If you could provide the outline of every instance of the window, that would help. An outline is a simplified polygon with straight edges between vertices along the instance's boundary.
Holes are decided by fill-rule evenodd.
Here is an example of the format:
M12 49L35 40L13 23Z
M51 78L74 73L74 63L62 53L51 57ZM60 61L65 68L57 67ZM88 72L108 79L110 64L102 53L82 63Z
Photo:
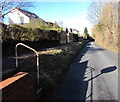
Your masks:
M23 26L24 22L24 17L20 17L20 24L22 24Z

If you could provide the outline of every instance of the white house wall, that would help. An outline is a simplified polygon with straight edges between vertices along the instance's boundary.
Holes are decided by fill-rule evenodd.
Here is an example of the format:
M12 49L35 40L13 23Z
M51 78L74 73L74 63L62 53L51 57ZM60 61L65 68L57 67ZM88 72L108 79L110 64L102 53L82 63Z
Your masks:
M73 30L72 32L76 34L79 34L79 31Z
M28 23L29 23L30 18L25 15L17 9L15 9L15 10L9 13L8 14L9 18L15 23L13 24L19 24L23 23L23 22L20 21L20 17L23 17L24 18L24 23Z

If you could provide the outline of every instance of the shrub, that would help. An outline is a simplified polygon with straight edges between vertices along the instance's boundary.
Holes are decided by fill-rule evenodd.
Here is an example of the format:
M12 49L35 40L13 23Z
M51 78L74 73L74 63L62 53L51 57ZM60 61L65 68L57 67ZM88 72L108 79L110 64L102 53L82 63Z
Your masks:
M73 41L78 41L78 34L73 34Z
M59 33L57 31L51 30L50 31L48 36L49 40L59 40Z

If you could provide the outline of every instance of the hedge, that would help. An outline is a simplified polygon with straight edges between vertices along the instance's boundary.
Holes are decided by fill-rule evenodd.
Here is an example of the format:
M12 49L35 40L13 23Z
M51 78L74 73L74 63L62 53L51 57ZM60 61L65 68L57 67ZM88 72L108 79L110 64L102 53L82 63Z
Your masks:
M37 28L25 28L21 26L13 24L11 25L10 25L3 27L2 32L2 40L3 42L7 42L8 40L23 41L33 41L31 42L35 41L48 40L59 40L59 32L52 30L45 30Z
M60 41L60 35L61 31L56 31L55 29L51 30L53 29L49 30L51 29L47 30L38 28L26 28L22 26L17 25L15 24L7 25L0 23L0 28L2 25L2 42L7 42L11 40L12 42L12 40L15 41L32 41L30 42L39 41L45 40L54 41ZM77 34L69 33L73 35L73 41L78 41L78 36ZM0 31L1 33L1 29Z

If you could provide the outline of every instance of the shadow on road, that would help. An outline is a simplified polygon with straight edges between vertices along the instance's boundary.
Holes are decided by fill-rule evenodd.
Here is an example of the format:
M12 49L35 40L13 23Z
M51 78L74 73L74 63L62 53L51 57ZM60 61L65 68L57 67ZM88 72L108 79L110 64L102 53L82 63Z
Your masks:
M100 48L88 47L86 47L90 50L89 51L93 52L100 51L104 51L106 49Z
M86 45L80 53L79 56L79 60L78 58L79 62L83 56L87 53L92 53L93 54L97 52L103 51L107 50L99 47L97 48L91 46L91 42L88 43Z
M89 67L91 71L91 78L87 80L87 83L91 82L91 92L89 96L87 96L84 100L83 98L84 102L85 102L86 99L90 97L90 102L93 102L93 86L94 88L93 83L93 79L97 78L98 77L103 74L111 72L116 70L118 68L115 66L109 66L111 67L104 68L101 70L99 74L93 77L93 72L95 69L91 67ZM85 89L84 91L86 91ZM84 81L83 80L83 82L84 82Z
M77 65L77 67L69 73L69 75L65 81L63 87L62 85L62 90L60 92L58 100L71 100L75 101L75 100L79 101L78 100L82 102L86 102L86 101L89 97L89 102L93 102L93 93L94 95L93 90L94 86L93 84L93 80L103 74L111 72L117 69L117 67L116 66L112 66L105 68L101 70L100 74L99 74L95 76L93 76L93 72L95 69L91 67L89 67L87 66L88 62L89 61L84 61L86 62L79 63L79 65ZM86 73L86 69L89 69L90 79L86 80L84 79L86 79L85 75ZM90 93L87 97L88 86L90 83Z
M75 64L74 69L73 69L67 74L66 78L63 83L59 91L58 90L57 100L62 100L60 101L67 100L77 100L84 99L86 98L86 94L88 87L88 81L84 81L83 83L83 79L85 78L84 76L86 69L88 61L86 61L81 63Z
M97 45L94 46L96 47L90 46L91 44L90 42L86 47L87 50L89 50L89 53L93 53L102 51L106 51L107 50Z
M101 73L93 77L90 77L92 78L88 80L88 81L92 80L105 73L111 72L117 69L117 67L115 66L111 66L106 68L105 68L101 70Z
M105 68L102 69L99 74L95 76L93 75L93 71L95 71L95 69L89 66L88 65L89 60L88 60L81 62L80 61L81 59L89 49L93 51L93 50L96 51L102 51L105 49L99 49L101 48L95 49L94 47L94 49L90 47L91 43L86 44L86 48L85 46L84 48L79 55L76 61L73 65L71 69L66 76L66 77L58 92L57 97L56 99L59 100L63 101L64 100L77 101L84 102L89 98L90 100L88 101L93 102L93 86L94 88L93 84L93 80L98 77L102 75L103 74L111 72L117 69L117 67L116 66L112 66ZM87 97L88 85L90 85L90 92L88 96ZM87 74L88 74L87 76L89 76L87 79L86 75Z

